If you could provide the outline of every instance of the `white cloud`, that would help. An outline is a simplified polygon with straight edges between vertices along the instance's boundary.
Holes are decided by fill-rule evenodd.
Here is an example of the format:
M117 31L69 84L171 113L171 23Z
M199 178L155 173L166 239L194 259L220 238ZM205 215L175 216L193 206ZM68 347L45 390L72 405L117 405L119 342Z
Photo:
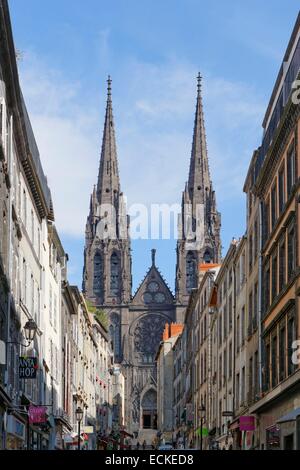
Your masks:
M131 60L119 70L122 82L115 101L113 88L113 99L122 188L127 196L129 204L157 202L162 203L176 203L181 201L181 194L188 173L195 105L197 69L192 65L171 59L168 63L156 65ZM21 81L45 171L47 175L53 198L57 226L63 233L74 236L83 236L85 222L89 205L89 195L97 179L104 109L97 109L95 104L87 105L93 99L83 100L83 84L70 82L58 71L50 69L32 54L26 57L21 68ZM262 116L262 108L255 90L242 83L231 82L202 71L204 78L203 87L208 146L214 184L219 193L218 198L232 198L241 192L246 169L251 156L259 122ZM102 54L108 56L108 30L102 33ZM103 76L103 88L107 85Z

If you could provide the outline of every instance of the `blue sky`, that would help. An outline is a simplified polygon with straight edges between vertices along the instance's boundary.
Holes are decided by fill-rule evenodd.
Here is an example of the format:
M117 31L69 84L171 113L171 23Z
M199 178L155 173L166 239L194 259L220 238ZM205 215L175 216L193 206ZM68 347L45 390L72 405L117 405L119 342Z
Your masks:
M225 254L231 239L242 235L245 228L245 200L241 190L252 153L259 143L262 135L261 121L299 9L299 2L291 0L288 7L283 1L193 0L115 0L110 2L99 0L47 0L9 0L16 49L20 50L19 72L24 94L54 201L56 221L63 244L70 257L69 276L72 283L81 285L85 220L87 215L90 193L97 176L105 107L107 73L112 75L113 102L122 188L130 203L179 203L188 172L196 96L196 74L200 70L203 76L203 96L211 174L216 191L218 207L222 214L222 240ZM173 290L174 285L175 263L175 239L169 240L139 240L133 242L133 288L139 284L150 264L150 248L157 248L157 265Z

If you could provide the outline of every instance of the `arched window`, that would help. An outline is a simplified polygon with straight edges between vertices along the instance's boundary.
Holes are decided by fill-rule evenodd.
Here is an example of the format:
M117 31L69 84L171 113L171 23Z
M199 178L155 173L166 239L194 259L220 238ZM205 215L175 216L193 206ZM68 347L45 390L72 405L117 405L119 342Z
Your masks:
M120 287L120 260L117 254L113 253L111 256L110 267L110 290L112 295L118 295Z
M204 263L211 263L211 255L209 250L206 250L204 254Z
M189 293L192 289L197 287L197 263L196 258L194 253L190 252L188 252L186 259L186 288Z
M93 288L94 294L98 297L102 296L103 290L103 260L101 255L100 252L96 252L94 258L94 269Z
M111 339L115 362L119 362L121 354L121 350L120 325L120 319L118 314L114 312L114 313L111 314L110 319L111 323L109 329L110 339Z

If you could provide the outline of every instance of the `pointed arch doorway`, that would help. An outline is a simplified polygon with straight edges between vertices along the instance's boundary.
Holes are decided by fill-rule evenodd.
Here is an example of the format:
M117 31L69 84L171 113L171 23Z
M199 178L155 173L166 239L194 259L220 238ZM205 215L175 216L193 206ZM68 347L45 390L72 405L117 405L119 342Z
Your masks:
M142 429L157 429L157 394L155 389L151 388L144 395L142 399L141 405Z

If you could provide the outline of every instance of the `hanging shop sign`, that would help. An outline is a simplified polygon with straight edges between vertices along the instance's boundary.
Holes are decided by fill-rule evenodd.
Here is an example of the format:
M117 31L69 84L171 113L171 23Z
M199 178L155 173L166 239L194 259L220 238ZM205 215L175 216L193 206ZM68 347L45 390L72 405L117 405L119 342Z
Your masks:
M94 426L83 426L83 430L82 431L87 434L93 434L94 432Z
M240 431L254 431L255 429L255 417L253 416L240 416L239 421L239 425Z
M22 379L34 379L36 378L36 374L38 367L38 358L36 357L30 357L22 356L20 357L19 358L19 378Z
M30 405L29 408L28 412L29 414L29 422L32 424L38 424L45 423L47 420L47 416L46 412L47 408L46 406L36 406Z
M223 411L222 414L223 417L231 417L233 416L233 412L231 411Z

